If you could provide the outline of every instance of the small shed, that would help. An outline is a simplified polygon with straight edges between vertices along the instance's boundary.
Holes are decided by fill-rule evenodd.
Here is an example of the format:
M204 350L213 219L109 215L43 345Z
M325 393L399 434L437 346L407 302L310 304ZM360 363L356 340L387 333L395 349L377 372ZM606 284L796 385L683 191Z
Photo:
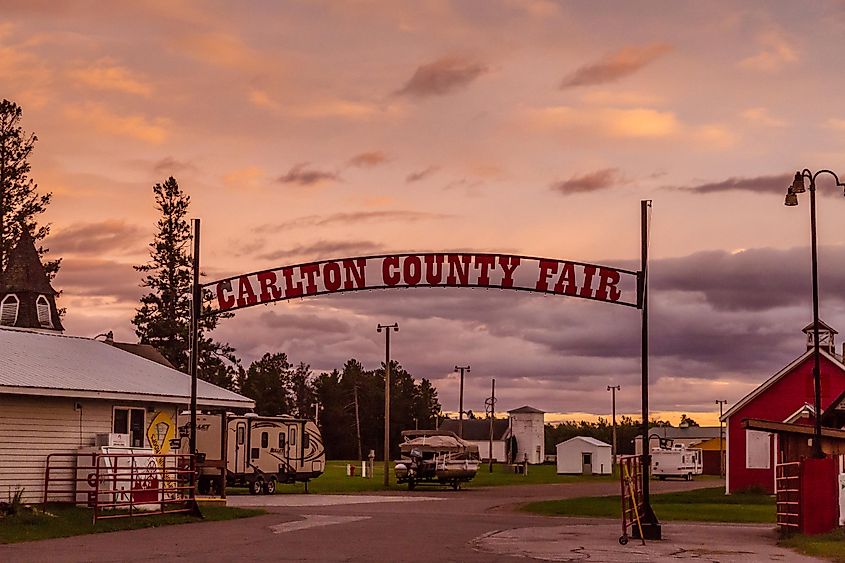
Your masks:
M577 436L556 445L557 459L557 474L609 475L612 471L612 450L611 445L591 437Z

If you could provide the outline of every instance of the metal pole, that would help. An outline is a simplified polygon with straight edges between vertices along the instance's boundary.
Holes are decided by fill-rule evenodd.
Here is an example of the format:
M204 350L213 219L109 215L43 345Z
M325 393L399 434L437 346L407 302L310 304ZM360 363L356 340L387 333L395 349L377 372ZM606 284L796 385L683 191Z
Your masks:
M817 246L816 213L815 197L816 193L814 177L811 177L809 189L810 195L812 265L813 306L814 358L813 375L815 396L814 397L814 434L812 452L813 458L824 458L821 442L821 412L820 366L819 323L818 269Z
M719 447L720 455L720 477L724 477L725 468L724 457L724 436L722 416L723 416L723 405L728 402L725 400L715 400L719 404L720 412L720 449Z
M648 210L651 204L651 200L641 200L641 260L640 283L641 323L641 362L642 420L642 491L645 505L650 505L650 492L649 487L650 461L648 436L649 432L649 400L648 387L649 383L648 370L648 290L647 276L648 258Z
M460 372L460 383L459 406L459 431L458 433L460 438L463 438L463 416L464 412L463 407L464 372L470 372L470 366L469 365L465 366L455 366L455 372Z
M197 382L199 335L199 317L201 313L201 290L199 282L200 270L200 218L192 219L194 229L193 270L190 329L190 375L191 379L190 430L189 448L191 456L190 491L190 497L194 499L196 488L196 454L197 400Z
M488 452L489 456L489 472L493 473L493 438L494 428L495 408L495 377L492 380L490 414L489 443L489 448Z
M616 391L621 389L621 386L617 385L615 386L607 386L607 390L612 392L612 465L614 468L617 463L617 441L616 418L615 399Z
M384 328L386 337L385 344L385 406L384 410L385 414L384 423L384 468L383 485L388 488L390 484L389 462L390 456L390 436L389 432L390 412L390 335L391 329L398 332L398 322L390 325L378 325L377 332L381 332Z
M355 411L356 429L358 452L358 460L363 462L362 446L361 439L360 422L359 413L358 396L358 392L357 381L354 386L354 401Z

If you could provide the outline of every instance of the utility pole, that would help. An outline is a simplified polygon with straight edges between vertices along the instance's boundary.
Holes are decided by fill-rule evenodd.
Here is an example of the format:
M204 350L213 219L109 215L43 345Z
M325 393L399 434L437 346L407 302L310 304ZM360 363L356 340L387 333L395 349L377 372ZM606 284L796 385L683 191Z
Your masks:
M320 407L321 405L319 401L316 402L311 405L315 408L315 423L319 428L319 419Z
M360 421L359 414L358 391L358 385L356 381L353 388L354 390L354 396L355 418L357 439L358 453L358 460L363 462L362 445L361 440Z
M495 408L496 399L495 396L495 378L492 379L491 397L485 401L485 406L487 407L489 416L489 447L488 452L489 456L489 472L493 473L493 436L494 430Z
M456 372L460 372L460 384L459 407L459 437L463 439L463 399L464 377L465 372L469 373L471 370L469 365L465 366L457 366L456 364L454 371Z
M383 483L385 487L389 487L390 483L389 461L390 455L390 437L389 432L390 410L390 337L391 329L397 333L399 329L397 322L390 325L378 324L376 331L380 333L384 328L385 334L385 394L384 425L384 470Z
M617 463L617 440L615 399L616 391L621 390L621 386L618 385L614 386L607 385L607 390L612 392L612 464L614 468Z
M724 445L724 437L722 417L723 415L723 406L728 402L725 400L716 400L715 402L719 404L720 412L720 449L719 447L720 455L720 476L724 478L725 472Z

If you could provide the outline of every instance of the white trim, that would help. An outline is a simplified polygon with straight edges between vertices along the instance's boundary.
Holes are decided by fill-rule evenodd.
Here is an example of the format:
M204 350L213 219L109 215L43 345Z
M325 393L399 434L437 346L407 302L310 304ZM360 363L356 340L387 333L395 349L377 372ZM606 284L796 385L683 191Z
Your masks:
M177 396L134 393L56 389L30 387L0 386L0 394L47 396L73 398L85 398L110 400L148 401L161 403L185 405L190 402L190 397L181 397ZM230 407L252 409L255 405L254 401L241 401L222 399L212 399L197 397L198 406L221 407Z
M722 421L726 421L728 417L735 413L761 394L794 369L802 362L813 354L813 349L811 348L804 353L771 377L744 397L720 417ZM825 357L841 370L845 372L845 365L841 361L824 350L820 348L820 354Z
M36 310L38 322L41 328L46 328L53 329L53 324L51 316L51 311L50 304L45 295L39 295L36 300ZM46 311L46 316L42 315Z
M730 489L729 485L730 479L730 454L731 450L729 445L730 439L730 434L729 427L726 422L725 435L725 477L726 481L725 488L725 494L728 495L730 494Z
M785 419L782 421L788 423L793 423L800 418L802 414L806 413L815 416L815 410L813 406L806 403L804 403L801 407Z
M19 314L20 306L20 300L16 294L11 293L6 295L0 303L0 326L14 326L17 322ZM7 307L7 302L11 303L12 298L14 301L14 317L10 325L2 322L3 317L5 311Z
M147 426L147 409L144 407L132 406L117 404L119 405L112 405L111 432L114 432L115 416L116 410L127 410L127 426L125 432L115 432L118 433L123 433L129 436L129 447L135 447L132 438L132 411L141 411L143 414L143 426L141 440L141 447L145 447L146 442L148 441L146 436Z

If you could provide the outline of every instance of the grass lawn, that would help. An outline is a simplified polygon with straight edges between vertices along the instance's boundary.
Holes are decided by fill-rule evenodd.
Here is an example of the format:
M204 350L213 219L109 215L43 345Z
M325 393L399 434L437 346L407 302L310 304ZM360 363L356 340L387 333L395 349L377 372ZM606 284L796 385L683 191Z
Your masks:
M88 534L207 521L229 520L266 514L265 510L233 508L209 504L200 506L205 520L188 515L179 514L148 516L133 518L122 518L99 521L95 526L92 522L92 511L88 508L69 505L48 505L47 514L26 511L14 516L0 517L0 544L21 542Z
M673 493L655 494L651 495L652 507L660 520L682 520L716 522L756 523L775 523L774 498L768 495L752 493L725 495L723 487L718 487ZM607 497L590 497L529 503L522 508L526 511L555 516L584 516L621 518L621 507L619 495Z
M797 535L780 540L779 545L795 549L800 552L807 555L827 558L838 563L845 563L845 533L841 529L831 533L813 536Z
M587 477L556 474L556 466L552 464L535 465L529 466L528 475L515 474L508 465L494 464L492 474L488 470L487 464L481 466L475 478L461 487L468 488L491 486L581 482L585 480L596 481L611 481L616 478L609 476L601 476ZM375 462L373 478L360 478L360 462L355 465L356 477L346 477L346 468L348 461L329 461L323 475L309 483L309 491L313 493L348 493L382 491L386 490L383 485L383 463ZM276 494L304 493L304 483L278 484ZM407 485L397 485L392 471L393 465L391 461L391 487L387 490L407 490ZM249 494L245 487L231 487L227 489L227 494ZM432 489L432 486L420 485L418 490Z

